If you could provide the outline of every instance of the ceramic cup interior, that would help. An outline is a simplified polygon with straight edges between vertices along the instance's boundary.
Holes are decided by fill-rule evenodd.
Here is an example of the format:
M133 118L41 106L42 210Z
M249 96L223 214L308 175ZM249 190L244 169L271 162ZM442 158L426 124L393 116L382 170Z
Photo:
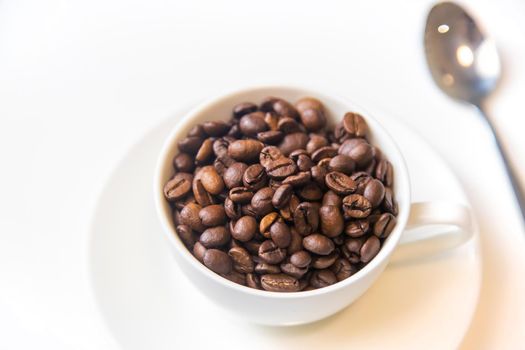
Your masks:
M347 292L353 297L343 298L337 307L333 307L334 312L352 302L369 287L386 265L391 254L398 243L409 216L410 202L409 177L404 159L392 137L370 113L356 104L345 99L305 88L285 86L268 86L243 89L207 101L192 110L180 120L169 135L159 156L154 183L154 191L157 213L180 268L199 289L206 285L207 290L203 292L226 308L230 308L222 299L239 296L259 301L280 300L330 298L331 294L340 294L355 288L359 293ZM303 97L309 96L319 99L326 108L329 127L333 127L348 111L358 112L364 117L370 128L370 143L379 147L394 167L394 192L399 208L396 226L376 256L364 267L349 278L328 287L310 291L286 293L271 292L249 288L232 282L214 273L196 259L177 236L172 218L172 211L163 194L163 186L173 176L172 159L178 153L177 142L186 136L187 132L195 125L209 120L228 120L231 116L233 106L241 102L250 102L259 103L267 96L280 97L293 103ZM255 322L269 324L295 324L308 322L321 318L312 316L316 312L312 312L303 320L292 317L273 320L272 318L248 317ZM246 315L250 311L240 310L232 311ZM217 294L213 293L213 288L217 288Z

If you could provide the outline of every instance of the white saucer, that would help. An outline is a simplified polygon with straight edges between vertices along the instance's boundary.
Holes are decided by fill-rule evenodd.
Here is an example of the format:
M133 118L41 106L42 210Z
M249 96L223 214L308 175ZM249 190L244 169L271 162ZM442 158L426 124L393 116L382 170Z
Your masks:
M154 167L162 144L181 112L149 132L120 162L109 179L102 193L90 227L89 264L93 294L109 330L123 349L197 349L206 348L251 349L397 349L453 349L459 345L469 325L477 304L481 278L481 256L477 229L472 241L455 250L434 258L416 262L391 264L367 293L347 309L325 320L309 325L286 328L265 327L248 324L239 319L229 319L214 305L198 292L180 272L171 256L156 216L153 200L152 187ZM413 202L440 199L468 203L457 180L443 160L418 136L383 113L372 111L375 117L385 124L401 148L407 160L412 183Z

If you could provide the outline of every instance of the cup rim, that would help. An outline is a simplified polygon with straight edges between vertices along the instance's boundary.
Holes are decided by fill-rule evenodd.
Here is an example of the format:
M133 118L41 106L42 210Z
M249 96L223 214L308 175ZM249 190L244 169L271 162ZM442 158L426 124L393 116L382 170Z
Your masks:
M393 137L371 113L360 105L337 94L303 86L287 85L258 85L235 89L223 94L217 95L207 99L188 111L173 128L165 140L157 160L153 185L156 212L162 225L164 233L179 255L187 262L206 276L230 290L255 296L273 299L295 299L308 298L331 293L357 283L380 265L384 260L389 258L395 248L398 244L409 217L411 199L409 174L405 159ZM351 276L330 286L308 291L288 292L274 292L252 288L235 283L215 273L195 258L179 238L171 223L172 217L164 214L163 207L166 203L163 192L163 172L167 163L171 166L172 160L168 158L179 130L191 123L200 114L221 101L242 94L260 91L270 91L273 90L286 90L300 92L305 96L314 96L324 103L324 99L331 99L343 105L349 106L349 110L358 109L363 115L369 124L374 124L370 128L375 135L380 134L382 139L389 143L396 156L395 171L402 175L398 177L404 183L400 186L396 183L396 187L401 188L402 192L395 191L397 198L400 193L404 200L404 210L400 206L397 218L397 224L378 253L368 264ZM268 92L268 96L280 94Z

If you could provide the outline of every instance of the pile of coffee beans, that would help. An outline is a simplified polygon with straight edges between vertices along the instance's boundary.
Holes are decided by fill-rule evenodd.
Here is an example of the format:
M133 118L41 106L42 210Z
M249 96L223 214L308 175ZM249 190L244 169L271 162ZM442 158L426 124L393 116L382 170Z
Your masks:
M174 176L165 184L164 193L173 210L173 218L179 237L198 260L214 272L236 283L253 288L276 292L297 292L325 287L350 277L374 258L396 224L397 206L392 189L393 183L393 167L378 148L368 142L369 128L363 116L349 111L333 129L327 128L327 115L323 104L315 98L302 98L293 105L280 98L268 97L259 105L247 102L234 106L230 121L210 121L194 126L178 144L179 153L173 158Z

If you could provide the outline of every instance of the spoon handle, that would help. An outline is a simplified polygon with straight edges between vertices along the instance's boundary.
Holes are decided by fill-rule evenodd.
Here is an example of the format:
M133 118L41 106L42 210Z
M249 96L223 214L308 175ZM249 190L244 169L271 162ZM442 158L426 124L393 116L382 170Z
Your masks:
M522 187L519 181L519 172L515 169L514 169L504 148L500 141L500 138L497 131L492 122L485 108L481 102L475 105L486 121L494 137L494 139L500 154L510 181L517 201L523 218L525 221L525 192Z

